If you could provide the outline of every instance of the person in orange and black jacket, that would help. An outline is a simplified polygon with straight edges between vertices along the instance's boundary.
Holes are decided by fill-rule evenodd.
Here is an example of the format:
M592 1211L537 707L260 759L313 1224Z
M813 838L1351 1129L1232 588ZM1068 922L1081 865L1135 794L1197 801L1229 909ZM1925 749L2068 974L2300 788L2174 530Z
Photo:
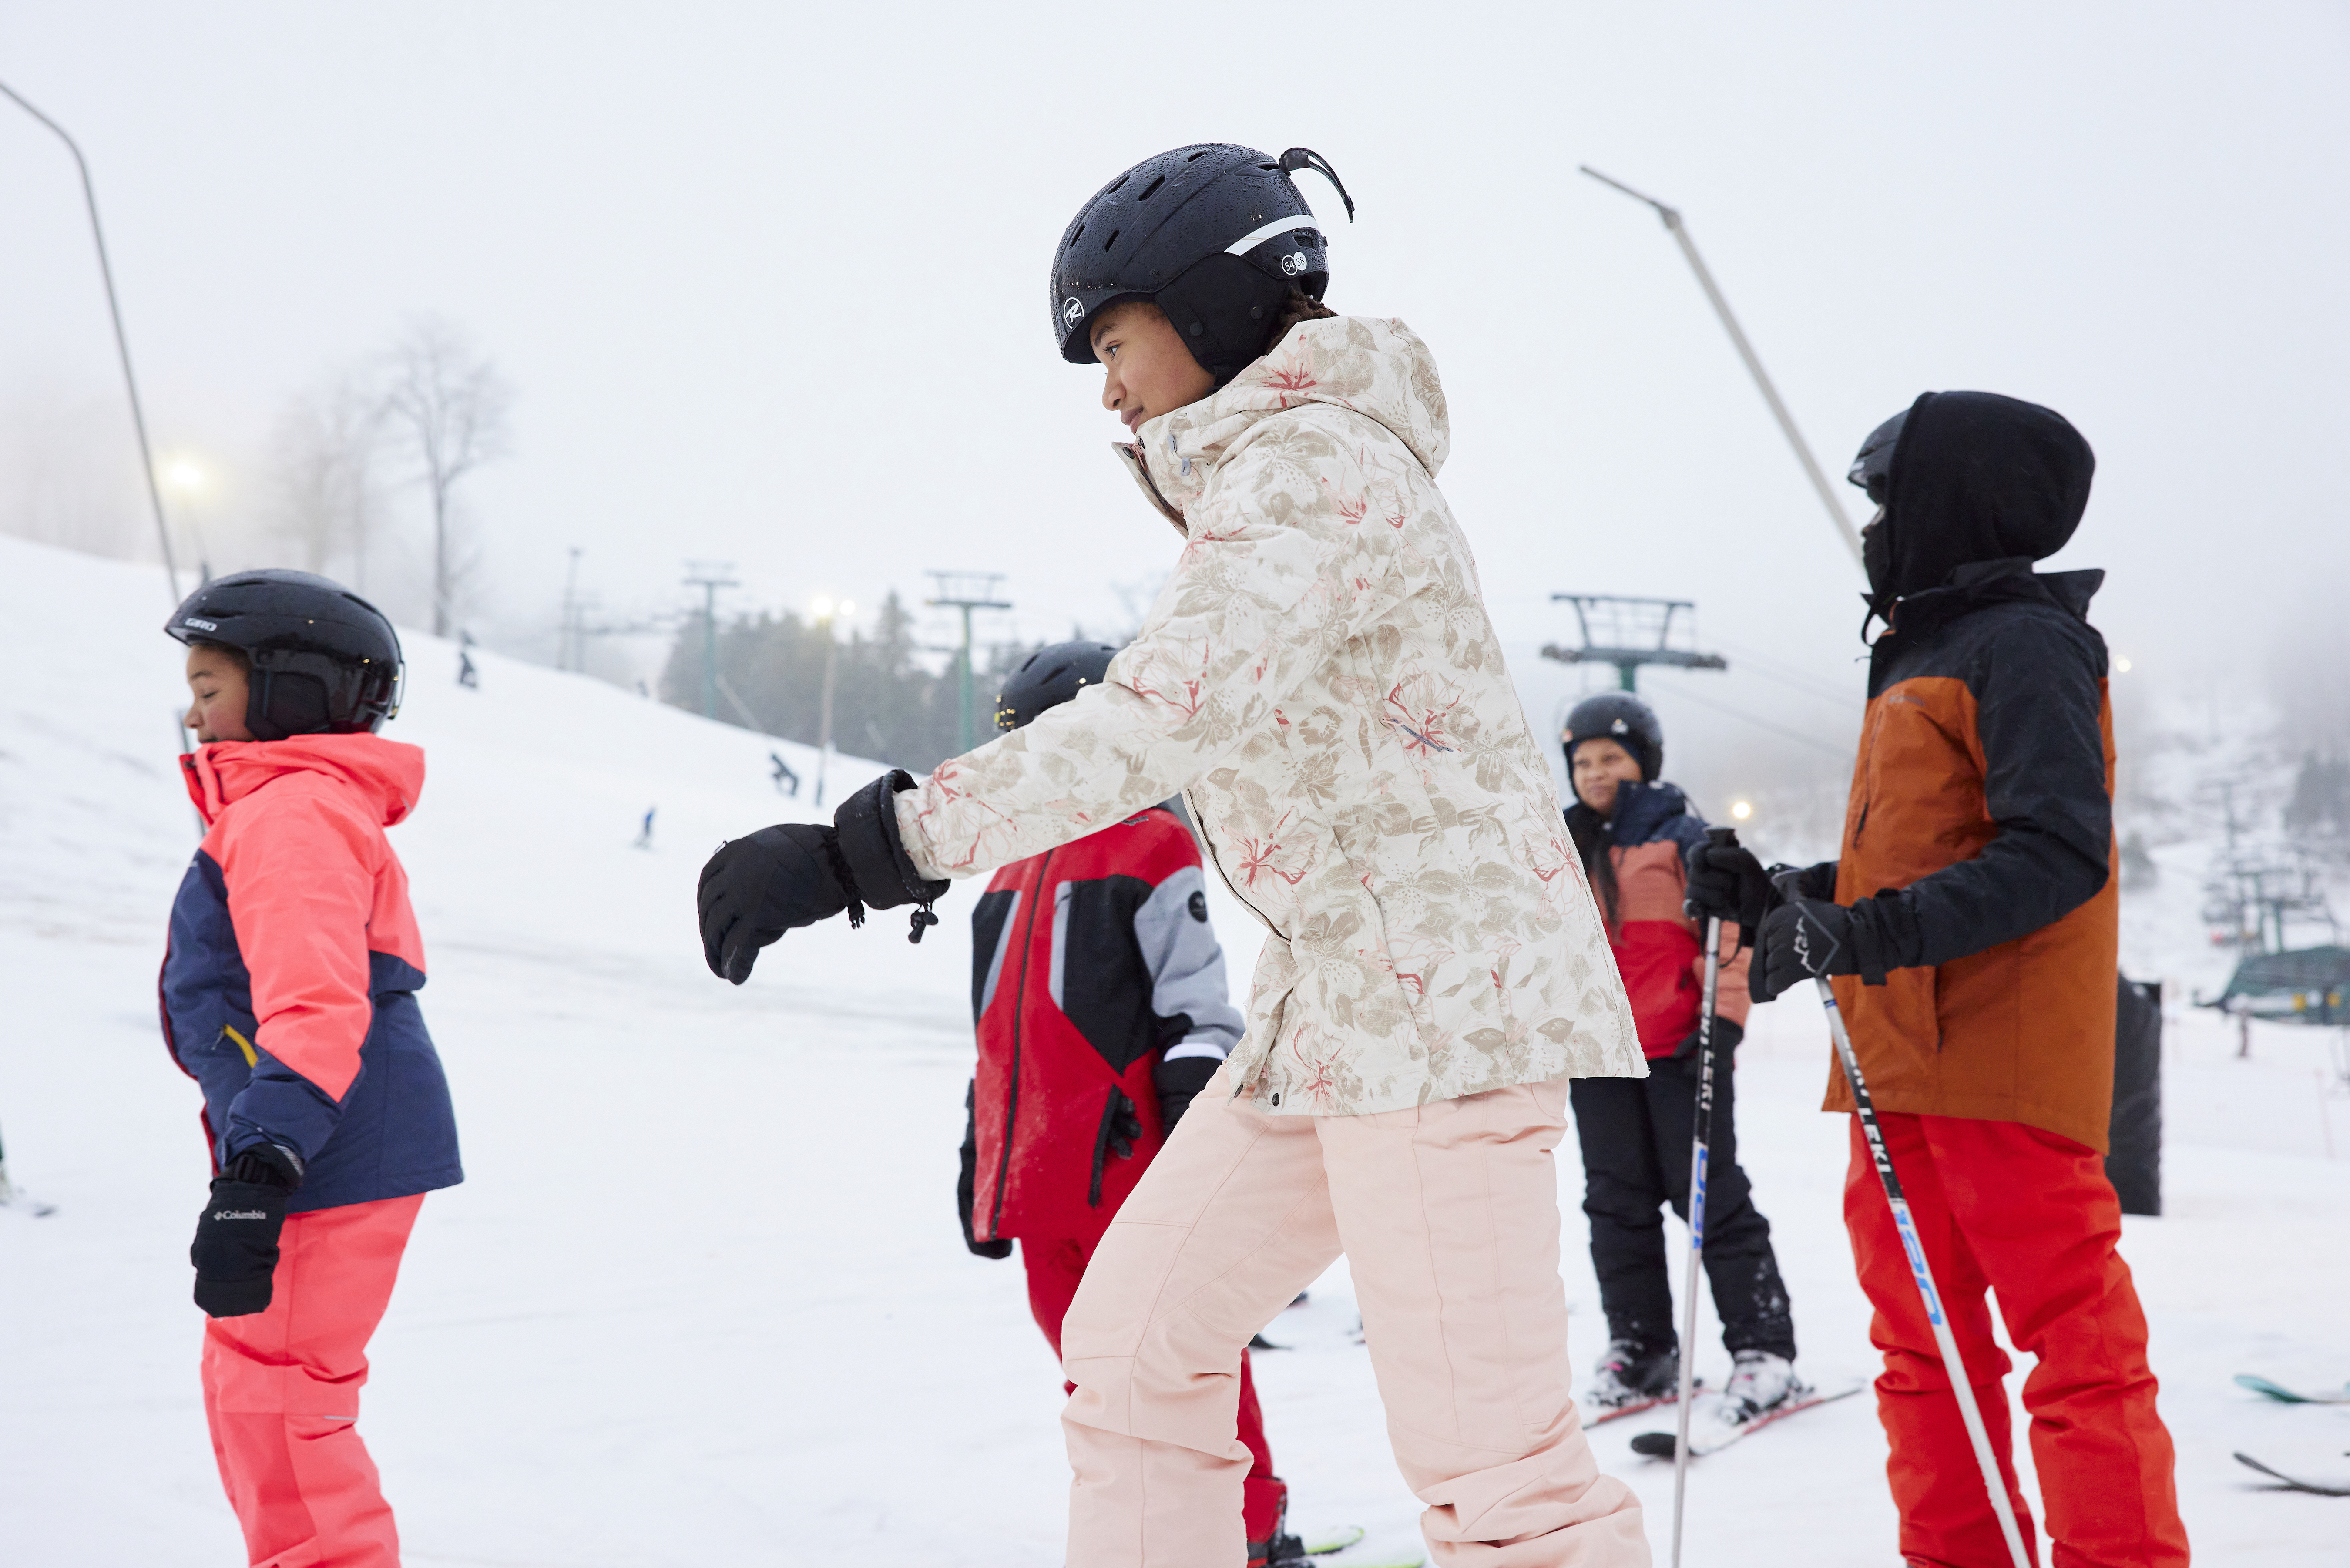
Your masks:
M1222 952L1209 919L1201 853L1186 820L1161 805L1113 823L1081 839L997 869L973 911L972 1002L979 1058L970 1094L958 1199L966 1245L977 1255L1002 1260L1018 1239L1033 1315L1058 1356L1063 1319L1103 1234L1190 1105L1242 1036L1244 1021L1230 1002ZM1305 1563L1304 1542L1285 1530L1287 1489L1274 1473L1247 1353L1242 1353L1236 1434L1253 1460L1243 1486L1243 1512L1251 1568ZM1014 731L1103 679L1117 648L1073 641L1038 649L1006 680L994 714L999 730Z
M2103 573L2033 571L2070 539L2086 509L2095 458L2081 434L2054 410L1991 393L1928 393L1869 436L1850 475L1880 508L1863 535L1872 617L1887 623L1871 649L1867 710L1838 859L1773 882L1744 850L1705 849L1692 865L1692 901L1761 927L1749 987L1759 1002L1815 975L1830 978L2022 1528L2033 1529L2011 1465L2005 1355L1994 1342L1985 1295L1994 1291L2011 1340L2038 1358L2022 1390L2056 1562L2185 1564L2171 1440L2157 1411L2145 1317L2121 1256L2119 1204L2104 1171L2114 1062L2117 918L2111 805L2115 758L2105 644L2085 616ZM1844 1209L1885 1370L1876 1382L1905 1560L1951 1563L2006 1562L2001 1532L1856 1116ZM1826 1110L1854 1109L1842 1075L1831 1069Z
M1646 1078L1575 1079L1569 1087L1586 1171L1585 1211L1610 1342L1580 1398L1589 1411L1628 1413L1673 1397L1679 1362L1661 1208L1668 1203L1686 1221L1694 1132L1703 970L1702 925L1685 913L1685 856L1706 844L1706 826L1677 787L1659 779L1664 740L1654 711L1628 691L1588 696L1571 711L1562 739L1575 799L1565 818L1603 913L1649 1071ZM1801 1393L1791 1309L1764 1219L1736 1158L1732 1057L1748 1013L1746 952L1733 920L1724 924L1713 1033L1713 1097L1707 1182L1704 1262L1734 1370L1725 1392L1725 1414L1748 1420Z

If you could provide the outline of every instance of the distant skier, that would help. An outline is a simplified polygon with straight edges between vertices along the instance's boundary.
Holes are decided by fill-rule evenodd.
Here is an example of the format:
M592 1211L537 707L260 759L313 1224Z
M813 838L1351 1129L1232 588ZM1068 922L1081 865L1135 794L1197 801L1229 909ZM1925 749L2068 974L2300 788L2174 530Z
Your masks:
M1190 829L1172 811L1151 806L1076 842L999 868L973 910L972 1001L980 1060L971 1091L958 1201L966 1243L982 1257L1004 1258L1017 1237L1033 1313L1058 1357L1063 1316L1107 1226L1181 1116L1243 1033L1243 1019L1229 1002L1222 952L1209 922L1200 854ZM1287 1489L1274 1472L1248 1357L1242 1355L1236 1437L1252 1457L1242 1505L1251 1565L1305 1563L1301 1542L1283 1529ZM1116 648L1074 641L1038 649L1007 680L995 704L997 728L1009 733L1103 679Z
M2176 1499L2173 1443L2158 1412L2145 1317L2118 1248L2120 1209L2100 1159L2107 1143L2116 1037L2117 906L2111 807L2114 754L2105 642L2085 618L2101 571L2036 574L2030 568L2069 540L2086 508L2095 459L2079 432L2054 410L1991 393L1929 393L1869 435L1849 476L1880 508L1863 535L1872 614L1887 624L1871 649L1868 702L1839 858L1804 870L1794 896L1781 898L1746 851L1707 850L1690 877L1694 900L1760 929L1749 986L1759 1002L1820 974L1833 984L2026 1539L2033 1527L2011 1465L2005 1357L1993 1339L1985 1295L1994 1291L2012 1341L2039 1359L2022 1391L2056 1563L2168 1565L2189 1560ZM1862 1285L1877 1310L1871 1334L1887 1364L1876 1384L1906 1561L1975 1564L2010 1560L1918 1293L1856 1119L1843 1205ZM1831 1068L1827 1110L1853 1109L1843 1076Z
M916 937L949 883L1082 839L1182 791L1222 874L1269 929L1246 1011L1248 1028L1107 1229L1064 1322L1072 1568L1239 1563L1240 1505L1251 1459L1232 1438L1243 1346L1342 1252L1347 1258L1395 1454L1437 1561L1609 1568L1648 1562L1638 1498L1597 1468L1571 1396L1554 1148L1565 1133L1567 1078L1647 1071L1605 932L1560 820L1557 793L1508 676L1465 535L1434 482L1451 441L1445 393L1430 350L1400 320L1338 317L1321 303L1329 265L1320 224L1288 176L1329 166L1316 153L1203 143L1154 156L1101 189L1069 223L1052 266L1055 343L1065 360L1103 371L1102 400L1135 439L1117 451L1145 499L1184 541L1170 578L1102 683L918 782L893 772L844 801L831 826L781 824L724 846L705 867L697 903L712 971L739 984L764 942L838 912L914 905Z
M1696 1106L1696 1060L1703 968L1702 925L1684 913L1686 854L1706 843L1706 826L1677 787L1660 779L1664 739L1653 710L1627 691L1588 696L1571 711L1563 739L1574 796L1565 819L1604 913L1650 1072L1645 1080L1596 1077L1569 1085L1584 1162L1591 1251L1612 1339L1582 1397L1598 1410L1628 1408L1671 1397L1678 1386L1679 1347L1661 1214L1666 1202L1686 1221ZM1733 1056L1747 1016L1746 955L1734 920L1723 926L1723 957L1717 991L1704 1262L1734 1370L1723 1392L1725 1417L1750 1420L1800 1393L1791 1309L1764 1219L1736 1158Z
M461 687L469 690L478 690L479 683L478 671L469 651L474 643L469 632L461 632L460 663L457 680Z
M657 807L649 806L641 820L639 836L632 846L641 849L649 849L652 846Z
M394 629L372 607L329 580L297 571L240 572L205 585L175 611L165 629L185 645L196 750L182 759L189 790L209 827L172 908L161 984L164 1036L177 1064L200 1084L214 1177L192 1249L195 1302L208 1314L201 1373L215 1457L254 1563L396 1566L397 1530L356 1426L369 1340L384 1313L423 1194L462 1180L452 1110L441 1064L416 1004L425 961L402 868L383 833L412 810L425 774L421 752L373 732L397 711L402 664Z
M778 752L771 751L770 755L772 779L779 794L796 798L801 780Z

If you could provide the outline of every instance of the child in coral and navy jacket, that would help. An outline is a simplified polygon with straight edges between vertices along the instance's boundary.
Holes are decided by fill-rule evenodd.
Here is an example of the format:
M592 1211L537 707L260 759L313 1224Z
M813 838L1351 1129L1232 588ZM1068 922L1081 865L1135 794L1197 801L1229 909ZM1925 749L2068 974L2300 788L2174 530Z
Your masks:
M402 664L394 628L374 607L326 577L267 569L210 582L177 609L165 629L185 644L196 750L182 762L207 831L174 903L161 984L163 1033L176 1063L200 1084L214 1177L192 1249L196 1302L208 1314L201 1372L214 1453L254 1563L330 1563L341 1568L397 1568L398 1535L373 1463L355 1429L368 1342L384 1312L423 1193L462 1180L450 1092L413 993L424 984L423 954L400 864L383 834L413 808L424 772L421 752L373 733L397 710Z
M1209 922L1201 857L1191 829L1172 810L1155 806L1059 848L999 868L974 910L972 1002L979 1050L958 1197L967 1243L974 1253L1001 1260L1018 1238L1033 1314L1058 1356L1063 1318L1102 1234L1192 1099L1242 1035L1244 1022L1229 1001L1222 953ZM1242 1493L1251 1564L1305 1562L1301 1542L1283 1529L1287 1488L1274 1473L1248 1359L1243 1353L1236 1435L1253 1459ZM1103 678L1116 648L1073 641L1037 650L1007 681L996 702L997 727L1010 732Z

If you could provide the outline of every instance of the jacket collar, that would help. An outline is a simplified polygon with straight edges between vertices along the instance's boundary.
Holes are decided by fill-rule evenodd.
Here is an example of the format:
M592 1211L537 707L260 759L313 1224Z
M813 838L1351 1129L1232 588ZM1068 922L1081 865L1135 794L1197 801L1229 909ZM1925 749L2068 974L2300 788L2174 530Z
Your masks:
M1155 508L1189 537L1187 513L1218 467L1262 421L1313 401L1335 404L1374 420L1396 434L1433 478L1449 452L1449 418L1433 358L1424 344L1400 320L1342 317L1299 323L1274 351L1256 360L1221 389L1191 404L1144 422L1132 442L1113 442L1113 450Z
M276 742L221 742L202 745L181 758L186 787L205 824L212 825L225 807L279 778L299 773L319 774L346 785L369 804L384 827L400 823L413 808L426 773L421 748L366 733L297 736Z
M2086 623L2089 602L2101 587L2105 574L2100 568L2046 574L2033 572L2031 557L2019 556L1967 565L1951 571L1944 586L1901 597L1893 607L1887 635L1923 633L1988 605L2027 601L2046 604Z

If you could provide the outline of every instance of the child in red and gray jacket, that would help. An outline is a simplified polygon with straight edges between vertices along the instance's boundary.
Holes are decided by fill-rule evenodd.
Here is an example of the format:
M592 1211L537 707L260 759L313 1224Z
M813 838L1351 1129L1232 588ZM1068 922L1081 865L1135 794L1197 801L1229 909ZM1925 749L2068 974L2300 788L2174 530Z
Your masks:
M396 633L374 607L326 578L294 571L254 571L209 582L176 611L165 629L185 645L196 749L182 762L206 833L174 901L160 986L163 1031L174 1062L200 1085L214 1179L192 1246L195 1303L207 1314L201 1374L214 1455L253 1563L398 1568L397 1528L355 1424L369 1337L383 1314L424 1193L463 1180L448 1085L416 1002L425 962L402 869L383 832L411 810L423 780L423 753L372 732L398 709L401 664Z
M975 1254L1001 1260L1019 1239L1032 1312L1058 1356L1062 1321L1101 1236L1192 1099L1243 1033L1243 1020L1229 1001L1222 952L1209 922L1201 856L1190 827L1173 810L1156 806L1058 848L999 868L974 909L972 1000L978 1046L958 1196L966 1242ZM1299 1540L1282 1530L1287 1488L1274 1473L1248 1359L1243 1352L1236 1435L1254 1461L1243 1485L1243 1516L1251 1565L1305 1562ZM1008 680L997 701L997 726L1010 732L1102 679L1116 648L1074 641L1038 650Z

